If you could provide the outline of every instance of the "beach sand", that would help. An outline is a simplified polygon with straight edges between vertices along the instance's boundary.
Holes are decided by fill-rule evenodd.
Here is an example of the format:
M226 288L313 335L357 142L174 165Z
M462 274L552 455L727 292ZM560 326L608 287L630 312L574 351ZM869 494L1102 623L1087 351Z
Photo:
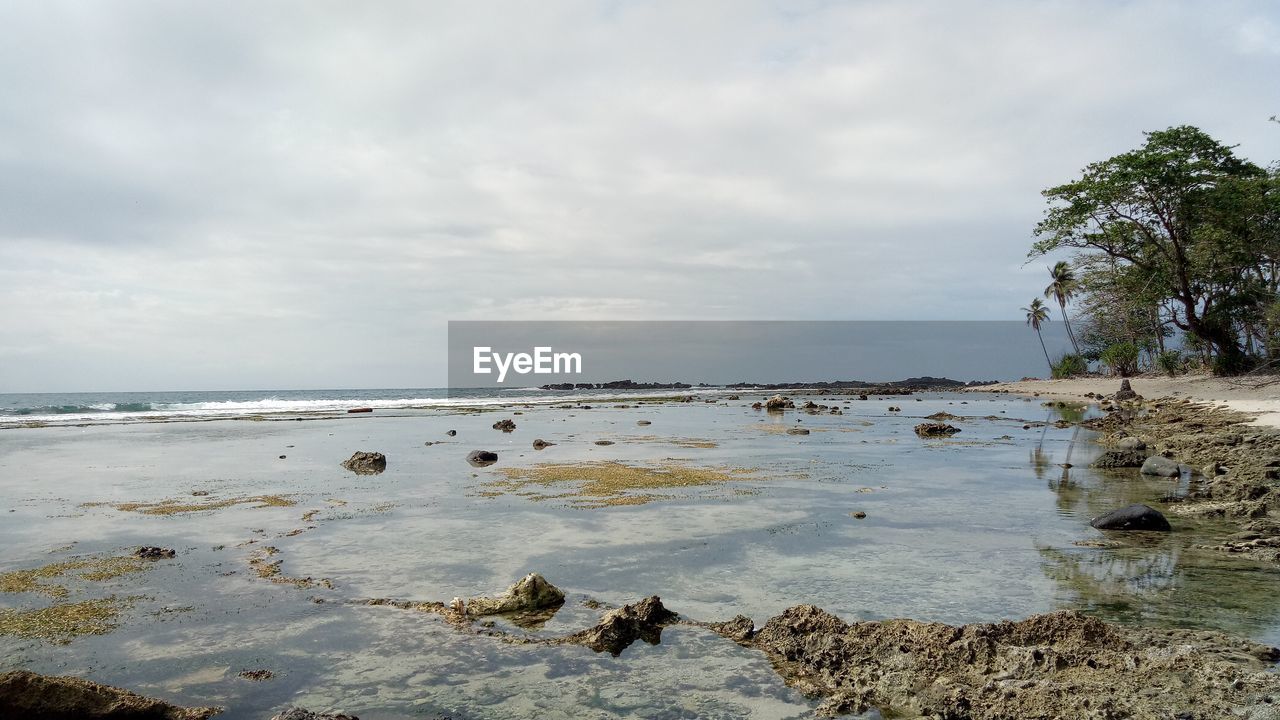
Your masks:
M1132 389L1144 398L1175 397L1221 406L1256 416L1252 424L1280 427L1280 378L1272 377L1219 378L1201 374L1173 377L1153 375L1130 378ZM1120 383L1119 377L1094 377L1060 380L1028 380L974 388L981 391L1005 391L1018 394L1036 394L1051 398L1090 401L1086 394L1111 395L1118 390Z

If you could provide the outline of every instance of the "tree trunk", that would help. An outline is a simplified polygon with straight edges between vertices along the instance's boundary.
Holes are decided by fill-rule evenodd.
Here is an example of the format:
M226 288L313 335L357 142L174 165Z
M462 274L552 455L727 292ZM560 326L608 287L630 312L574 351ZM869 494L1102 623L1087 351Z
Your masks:
M1036 328L1037 335L1039 339L1048 365L1050 370L1050 378L1052 378L1052 374L1053 368L1052 363L1048 355L1047 350L1043 341L1042 333L1039 328Z
M1062 313L1064 324L1066 328L1069 339L1073 347L1075 354L1079 356L1080 352L1078 343L1074 335L1065 306L1065 302L1060 301L1060 309Z

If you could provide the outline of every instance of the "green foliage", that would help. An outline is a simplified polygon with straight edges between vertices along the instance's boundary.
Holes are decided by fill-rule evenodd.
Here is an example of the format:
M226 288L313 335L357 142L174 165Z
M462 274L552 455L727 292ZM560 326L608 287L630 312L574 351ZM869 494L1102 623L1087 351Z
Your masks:
M1171 377L1175 376L1181 372L1183 368L1183 359L1181 353L1176 350L1167 350L1156 355L1156 366Z
M1140 350L1137 345L1127 342L1121 342L1107 347L1100 355L1100 361L1108 366L1118 375L1126 377L1137 372Z
M1056 362L1052 364L1052 370L1051 375L1053 379L1065 379L1085 375L1088 371L1088 363L1086 359L1077 354L1065 354Z
M1280 169L1266 170L1235 155L1233 147L1222 144L1195 127L1181 126L1146 134L1146 141L1140 148L1085 167L1079 179L1043 191L1050 204L1037 228L1032 257L1063 249L1083 251L1073 260L1087 315L1095 327L1092 342L1082 330L1082 352L1101 354L1116 343L1129 343L1138 348L1158 349L1170 324L1205 343L1221 371L1234 372L1246 366L1244 338L1253 346L1265 327L1265 308L1276 302L1280 279Z

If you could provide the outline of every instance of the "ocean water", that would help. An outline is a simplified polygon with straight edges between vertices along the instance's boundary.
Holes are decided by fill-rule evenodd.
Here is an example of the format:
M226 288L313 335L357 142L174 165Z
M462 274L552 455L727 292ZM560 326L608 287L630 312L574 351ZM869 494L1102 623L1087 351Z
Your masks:
M582 400L619 394L611 391L548 391L533 387L514 387L502 389L415 388L375 389L137 392L109 393L0 393L0 428L28 423L61 424L152 421L167 419L193 420L261 414L290 413L307 415L344 412L352 408L368 407L386 411L497 405L520 402L542 403ZM679 391L653 391L628 394L637 397L671 395Z
M0 430L0 572L128 552L141 544L178 550L148 571L98 582L72 578L66 599L31 593L0 593L0 609L22 611L93 598L130 599L112 632L57 642L0 634L0 668L78 675L189 705L221 705L231 720L264 718L291 704L372 718L791 718L810 717L817 702L784 685L763 656L695 627L670 626L657 645L635 644L616 658L574 646L521 646L459 632L434 615L362 604L369 597L428 601L497 593L529 571L538 571L569 594L562 610L534 635L556 636L589 626L599 617L586 599L617 605L654 594L687 619L724 620L743 613L761 624L790 605L813 603L849 620L906 617L955 623L991 621L1070 607L1121 623L1222 630L1280 644L1280 575L1275 568L1200 550L1231 529L1172 516L1173 534L1108 537L1088 526L1090 518L1115 507L1186 491L1190 481L1091 471L1086 465L1099 450L1088 431L1040 425L1064 412L1007 395L928 393L866 400L795 394L844 407L844 415L766 414L747 407L765 394L697 392L698 402L640 404L638 398L599 394L588 409L533 399L447 406L386 405L365 416L337 412L250 414L201 422L81 422ZM646 504L584 508L543 488L503 486L503 469L597 462L738 470L733 482L685 489ZM227 501L270 494L286 495L292 507L241 504L173 516L128 511L129 503ZM257 576L248 561L269 545L285 576L328 579L333 587L276 584ZM963 432L948 440L923 440L911 430L922 418L943 410ZM339 466L356 449L385 452L389 467L380 475L354 475ZM272 402L391 403L433 395L393 390L380 397L276 397ZM498 451L497 465L475 469L464 460L473 448ZM275 678L257 683L236 676L245 669L270 669ZM189 402L264 402L270 398L250 394ZM515 433L492 430L500 417L516 420ZM558 443L542 452L530 448L534 437ZM785 433L799 423L810 435Z

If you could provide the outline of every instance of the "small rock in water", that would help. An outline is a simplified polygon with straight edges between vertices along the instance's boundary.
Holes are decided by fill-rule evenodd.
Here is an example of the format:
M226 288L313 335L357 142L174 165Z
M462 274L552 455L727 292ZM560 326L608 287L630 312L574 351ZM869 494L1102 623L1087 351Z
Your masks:
M1180 467L1178 463L1172 459L1157 455L1148 458L1143 462L1140 472L1144 475L1150 475L1166 477L1175 477L1180 475Z
M652 425L651 421L645 420L638 420L636 424L639 426L643 426Z
M555 445L555 443L548 442L540 438L533 441L532 446L535 450L541 450L547 447Z
M135 556L143 559L154 560L169 558L173 558L176 554L175 550L151 546L144 546L137 549L134 553Z
M498 614L542 610L557 608L564 603L565 593L537 573L531 573L508 588L501 596L473 598L465 602L465 614L471 617L479 617Z
M1131 504L1131 505L1115 510L1093 519L1090 524L1095 528L1105 530L1149 531L1170 531L1172 528L1163 514L1153 508L1143 504Z
M862 511L857 511L850 514L856 519L863 519L867 517L866 513Z
M282 455L284 454L278 456L278 459L286 459L286 455Z
M348 414L367 413L372 413L374 408L364 407L362 408L356 408L348 409L347 412Z
M342 463L343 467L358 474L365 475L379 474L386 469L386 458L381 452L375 452L357 451L347 460Z
M922 423L915 426L914 430L917 435L923 437L946 437L961 432L960 429L948 424L939 422L931 422L929 423Z
M806 428L795 427L787 429L787 433L793 435L810 435L810 430Z
M258 669L254 670L243 670L238 673L238 677L257 682L273 679L274 675L272 671L264 669Z
M484 450L475 450L468 454L467 460L472 466L479 467L485 467L493 464L498 461L498 456L496 452Z
M598 440L593 442L595 445L606 446L614 444L614 441L606 440Z
M511 432L516 429L516 425L514 421L510 419L503 419L493 424L492 428L506 432Z
M452 429L448 431L447 431L446 435L452 437L457 435L457 431Z

